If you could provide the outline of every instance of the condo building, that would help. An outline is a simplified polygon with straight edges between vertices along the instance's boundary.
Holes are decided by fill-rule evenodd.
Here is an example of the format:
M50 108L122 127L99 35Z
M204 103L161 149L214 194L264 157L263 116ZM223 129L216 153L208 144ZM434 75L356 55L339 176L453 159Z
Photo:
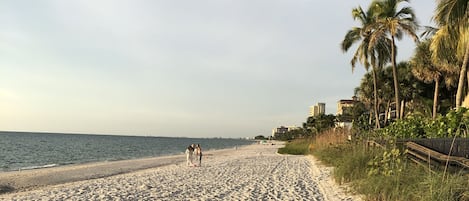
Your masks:
M273 138L278 137L278 136L286 133L290 131L299 129L299 127L295 126L279 126L281 127L277 127L273 129L272 130L272 136Z
M311 117L312 116L318 116L324 114L325 114L325 103L317 103L316 105L312 106L310 106L309 116Z

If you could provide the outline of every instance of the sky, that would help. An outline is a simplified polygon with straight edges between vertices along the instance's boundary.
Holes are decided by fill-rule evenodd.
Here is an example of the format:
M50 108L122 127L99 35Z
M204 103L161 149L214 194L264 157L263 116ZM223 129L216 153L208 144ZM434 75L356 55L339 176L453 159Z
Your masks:
M362 66L357 66L352 74L350 62L355 46L347 54L341 51L340 44L347 31L358 24L352 20L351 11L354 7L361 6L366 9L371 1L359 0L203 0L77 0L73 1L51 0L36 1L22 0L1 0L0 5L0 130L11 131L49 132L182 137L253 137L259 135L270 136L272 128L282 125L300 125L306 120L310 106L320 102L326 103L326 113L335 114L338 100L351 98L365 71ZM430 25L435 1L415 0L406 5L413 7L421 25ZM415 46L411 40L404 38L398 44L398 61L409 59Z

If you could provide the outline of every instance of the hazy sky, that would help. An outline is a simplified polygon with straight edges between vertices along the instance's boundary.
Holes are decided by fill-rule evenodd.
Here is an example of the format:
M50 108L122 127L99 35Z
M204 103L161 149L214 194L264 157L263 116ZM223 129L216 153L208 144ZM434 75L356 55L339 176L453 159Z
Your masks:
M356 25L351 16L351 9L360 5L365 9L371 1L337 0L113 0L78 0L74 1L52 0L33 1L29 0L1 0L0 5L0 130L170 136L201 137L243 137L259 135L270 135L272 128L281 125L299 125L306 120L310 106L320 102L326 102L326 112L335 114L337 101L351 97L364 72L362 67L358 66L353 74L349 62L355 47L347 54L342 53L339 45L347 30ZM435 5L435 1L414 0L410 4L415 10L421 25L429 25ZM399 60L409 59L415 46L409 39L398 42Z

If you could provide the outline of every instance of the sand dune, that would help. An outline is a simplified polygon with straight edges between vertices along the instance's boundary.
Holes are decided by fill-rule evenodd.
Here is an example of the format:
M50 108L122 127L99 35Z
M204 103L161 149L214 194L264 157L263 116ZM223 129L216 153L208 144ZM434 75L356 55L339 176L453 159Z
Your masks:
M104 169L114 167L106 174L113 175L95 179L79 176L75 180L74 173L82 174L86 172L103 172L103 163L90 165L86 171L80 166L66 170L68 176L61 176L75 182L70 182L52 185L48 184L42 184L21 188L19 192L0 195L0 200L316 200L320 201L353 200L361 200L358 196L347 194L344 188L339 186L333 182L330 176L330 168L322 166L311 156L276 155L276 150L283 145L251 145L235 149L206 152L202 167L187 167L182 156L174 156L167 158L156 158L152 159L158 167L136 171L126 170L120 172L130 172L116 175L111 174L121 165L127 166L132 163L136 166L146 161L139 160L125 161L107 165ZM64 167L40 170L44 172L62 172Z

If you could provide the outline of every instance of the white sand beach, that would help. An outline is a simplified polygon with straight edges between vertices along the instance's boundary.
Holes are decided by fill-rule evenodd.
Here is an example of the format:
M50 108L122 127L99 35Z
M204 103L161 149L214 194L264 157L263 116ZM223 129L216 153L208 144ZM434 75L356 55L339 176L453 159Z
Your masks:
M204 152L202 167L190 167L186 166L184 155L143 159L58 167L44 169L2 173L0 175L0 185L9 185L17 190L9 193L0 194L0 200L315 200L320 201L361 200L359 196L350 194L343 186L338 186L331 178L331 168L323 166L313 156L304 156L282 155L276 153L277 149L283 145L275 141L275 145L263 145L259 144L230 149Z

